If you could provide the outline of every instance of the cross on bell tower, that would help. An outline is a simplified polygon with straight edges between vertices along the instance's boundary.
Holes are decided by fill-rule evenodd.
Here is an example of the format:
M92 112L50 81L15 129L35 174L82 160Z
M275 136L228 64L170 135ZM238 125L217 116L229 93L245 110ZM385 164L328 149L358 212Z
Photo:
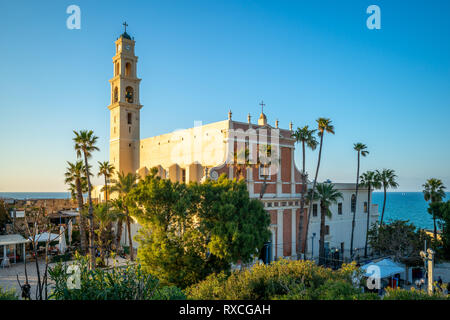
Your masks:
M266 104L262 101L261 102L259 105L261 106L261 112L260 116L258 120L258 125L262 126L267 124L267 119L263 111L263 109Z
M126 22L126 20L123 24L124 28L124 32L126 33L126 29L128 25Z
M263 101L260 101L262 102L258 105L261 105L261 114L263 114L263 109L265 105Z

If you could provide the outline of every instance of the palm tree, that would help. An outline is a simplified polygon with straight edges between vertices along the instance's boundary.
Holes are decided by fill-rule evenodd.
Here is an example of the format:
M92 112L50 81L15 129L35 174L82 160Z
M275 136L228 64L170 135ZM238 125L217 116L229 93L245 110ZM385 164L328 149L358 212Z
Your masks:
M334 127L331 123L331 120L327 118L320 118L316 120L318 127L318 134L320 138L319 148L318 161L316 169L315 177L313 183L313 187L311 192L311 196L313 196L315 192L320 164L322 151L324 134L327 132L333 134L334 134ZM306 235L303 242L303 246L305 253L307 250L307 241L309 228L310 220L312 209L312 202L310 198L309 204L310 203L308 211L308 217L306 227Z
M116 221L117 227L115 239L115 247L116 251L119 251L121 238L123 229L123 223L126 218L126 215L122 213L125 212L124 203L123 199L122 198L112 199L112 206L114 209L116 213Z
M357 208L357 202L359 183L359 182L360 160L361 156L366 157L369 152L367 151L367 147L365 144L361 143L355 143L354 146L354 150L357 151L357 177L356 182L355 201L356 205L353 211L352 226L351 238L350 247L350 256L354 255L353 254L353 242L354 238L355 220Z
M423 185L424 189L423 192L425 201L430 201L430 203L434 203L441 202L445 197L445 191L444 191L446 188L443 183L440 179L432 178L427 180L427 182ZM437 234L436 217L434 211L431 213L433 214L434 228L434 240L438 239L437 238Z
M108 179L110 179L114 173L115 169L114 165L110 164L108 161L100 162L99 160L98 165L99 163L99 168L98 177L104 176L104 182L105 184L103 190L105 193L105 200L107 205L108 203Z
M317 199L320 203L321 218L320 227L319 253L319 265L323 265L325 261L325 233L326 229L325 224L325 216L331 217L331 212L329 208L331 205L337 203L338 200L344 198L341 192L334 188L334 185L330 183L318 183L317 186L317 192L313 198ZM309 205L312 206L312 200Z
M390 169L383 169L382 171L376 170L376 175L378 175L378 178L383 188L384 194L382 213L380 224L381 226L383 223L385 209L387 189L390 188L394 188L394 189L398 187L398 183L396 181L397 175L396 175L394 170Z
M381 183L379 179L379 175L375 174L377 173L372 171L367 171L361 175L361 181L360 185L367 188L368 190L367 220L366 231L366 236L364 253L364 257L367 257L368 239L370 220L371 194L372 187L373 189L377 189L381 187Z
M296 131L292 135L296 140L297 143L302 143L302 186L300 207L301 217L304 213L305 197L307 181L306 164L305 158L306 148L307 147L312 150L316 149L318 143L315 135L316 129L310 130L308 124L302 128L298 127ZM298 243L301 244L302 242L303 219L300 219L299 228L298 239ZM298 256L302 251L305 252L305 250L299 245L298 252Z
M75 145L75 149L79 158L84 157L85 173L87 178L88 194L88 203L89 207L88 211L88 215L90 223L89 241L90 261L90 268L93 269L95 268L95 261L94 232L94 228L93 207L91 193L92 186L90 180L89 167L88 160L92 155L93 151L99 151L99 148L95 146L98 138L99 137L95 136L92 130L80 130L79 132L73 131L75 135L73 139Z
M85 173L85 169L82 161L80 160L73 163L67 162L68 166L65 173L65 183L69 185L72 195L77 201L78 210L80 215L79 220L81 250L84 254L87 248L86 241L86 223L85 218L82 213L83 209L83 192L86 192L87 186Z
M126 215L126 219L127 225L130 250L130 260L133 261L134 259L134 255L132 243L131 228L131 218L130 216L126 197L131 190L137 185L136 180L138 179L138 175L133 173L129 173L125 175L123 171L117 175L117 180L111 182L115 184L111 188L111 192L117 192L122 200L123 213Z
M99 203L94 208L94 213L95 219L98 223L97 236L99 245L100 257L101 261L104 261L106 251L107 251L110 246L112 237L111 233L111 229L110 227L113 222L117 221L118 217L121 213L110 209L106 203Z

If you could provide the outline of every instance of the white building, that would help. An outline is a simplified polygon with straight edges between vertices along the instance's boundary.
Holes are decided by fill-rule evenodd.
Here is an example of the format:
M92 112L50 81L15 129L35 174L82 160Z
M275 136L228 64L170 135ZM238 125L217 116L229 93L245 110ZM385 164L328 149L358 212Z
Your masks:
M352 226L353 213L352 208L352 196L354 200L356 183L333 183L336 189L342 193L343 199L338 200L338 204L333 204L330 208L331 214L331 218L325 217L326 232L325 239L325 250L329 249L333 252L337 250L344 253L345 258L350 258L350 249ZM359 187L356 208L355 224L353 244L354 252L354 257L363 256L366 237L367 222L368 202L368 189ZM311 223L309 227L308 236L307 252L306 257L309 258L312 256L319 258L320 219L320 204L314 201L311 217ZM379 216L378 205L372 204L370 208L369 230L374 222L378 221ZM312 188L311 184L308 188Z

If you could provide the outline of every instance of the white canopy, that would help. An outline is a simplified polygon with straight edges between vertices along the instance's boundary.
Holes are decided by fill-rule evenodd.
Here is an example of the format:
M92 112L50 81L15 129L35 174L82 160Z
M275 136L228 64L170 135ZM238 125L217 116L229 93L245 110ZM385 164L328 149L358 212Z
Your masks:
M34 238L35 240L36 238L37 242L45 242L49 240L49 236L50 238L50 242L54 241L59 239L59 234L56 234L44 232L44 233L37 234ZM28 239L32 240L34 239L31 237Z
M31 240L28 240L23 237L19 234L12 234L8 235L0 235L0 245L4 245L17 244L29 242Z
M377 262L372 262L365 265L360 268L366 273L364 275L367 277L374 276L382 278L385 278L393 276L396 274L403 273L405 269L391 260L389 259L384 259Z

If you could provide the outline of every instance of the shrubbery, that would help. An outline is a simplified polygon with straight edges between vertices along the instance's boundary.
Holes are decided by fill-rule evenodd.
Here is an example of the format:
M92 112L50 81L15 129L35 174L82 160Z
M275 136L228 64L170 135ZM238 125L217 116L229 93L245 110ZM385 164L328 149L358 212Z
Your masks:
M18 297L15 290L13 289L3 289L1 286L0 288L0 300L18 300Z
M440 292L435 292L432 296L428 295L426 291L421 290L417 290L412 287L410 290L401 289L401 288L394 289L390 288L386 288L386 293L383 300L445 300L449 298Z
M76 264L79 268L80 284L79 289L69 289L68 282L73 282L69 278L72 273L68 273L68 269L69 265L59 263L49 271L50 278L55 282L55 286L50 296L50 299L63 300L133 300L186 299L184 294L179 288L161 286L158 279L142 270L141 266L132 264L122 267L115 267L109 270L101 269L89 270L88 265L88 259L84 257L78 257Z
M207 279L192 286L186 290L189 299L250 299L254 300L281 299L309 300L324 299L344 299L348 300L363 299L376 299L377 295L364 293L360 287L353 285L352 280L359 272L354 264L346 265L341 269L336 271L318 266L310 261L293 261L281 260L268 265L256 265L251 269L235 272L228 277L223 273L216 275L210 275Z

